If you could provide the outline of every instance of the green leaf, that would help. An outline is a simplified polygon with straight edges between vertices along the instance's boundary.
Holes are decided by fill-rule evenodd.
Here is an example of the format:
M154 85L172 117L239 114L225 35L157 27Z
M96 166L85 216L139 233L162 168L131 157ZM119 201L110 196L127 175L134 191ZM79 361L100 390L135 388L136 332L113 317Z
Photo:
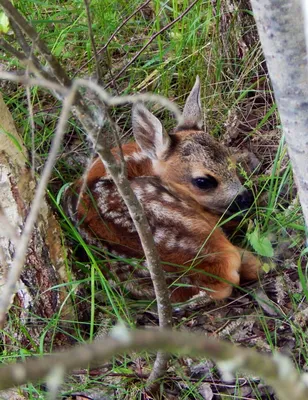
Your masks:
M275 269L275 265L274 263L270 261L270 262L263 263L262 265L262 269L265 273L269 273L271 270Z
M247 237L251 245L254 249L259 255L269 257L273 257L274 253L272 245L270 241L267 236L264 235L260 235L259 229L257 226L252 233L247 233Z
M0 12L0 33L6 33L8 32L10 28L9 24L9 20L5 13L4 12Z

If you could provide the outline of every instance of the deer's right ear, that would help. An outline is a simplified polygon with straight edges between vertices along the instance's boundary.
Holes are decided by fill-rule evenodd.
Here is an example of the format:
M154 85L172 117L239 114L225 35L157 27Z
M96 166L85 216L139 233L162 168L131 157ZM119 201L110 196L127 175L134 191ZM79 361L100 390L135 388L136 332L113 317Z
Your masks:
M180 128L202 130L204 125L202 115L201 107L200 84L200 79L197 75L195 83L186 101L183 112L181 121L178 125L176 129L182 129Z
M147 109L144 105L140 103L136 103L133 107L132 112L132 124L134 136L136 141L144 153L148 155L152 159L162 159L164 155L169 148L171 140L168 134L164 132L161 122L150 112Z

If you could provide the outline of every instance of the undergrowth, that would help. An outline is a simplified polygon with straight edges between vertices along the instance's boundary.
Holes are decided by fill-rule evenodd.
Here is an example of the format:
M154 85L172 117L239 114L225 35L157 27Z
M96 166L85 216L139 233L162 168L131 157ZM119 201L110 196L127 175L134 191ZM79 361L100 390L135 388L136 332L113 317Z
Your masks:
M306 363L307 354L305 323L308 317L304 311L307 301L306 272L302 268L304 261L302 256L304 224L296 194L291 167L288 158L261 50L249 8L229 9L221 1L200 1L179 21L154 39L125 72L115 79L121 70L154 34L176 18L189 6L188 0L153 1L122 27L105 50L99 54L103 82L113 94L131 94L135 92L150 91L162 94L182 106L198 74L202 83L202 100L207 131L230 146L252 150L260 160L261 166L256 174L248 175L242 170L243 178L254 193L255 199L253 210L244 216L233 239L253 249L264 261L261 283L265 290L271 285L267 299L259 301L255 285L238 289L240 314L220 313L228 307L227 303L207 309L200 307L186 311L175 305L175 327L209 331L209 320L214 324L211 334L268 351L283 349L282 332L286 332L291 355L300 368ZM71 285L71 294L75 303L82 301L87 303L90 311L88 322L69 321L75 328L74 340L78 342L85 340L85 331L91 341L98 332L107 332L115 322L121 321L130 326L157 324L157 316L150 302L132 300L120 285L111 285L102 272L109 255L85 243L63 212L59 201L64 187L81 175L91 154L82 129L71 119L49 188L49 199L59 217L70 252L67 256L67 267L74 270ZM18 2L18 8L34 26L65 67L70 76L94 77L95 69L88 33L84 3L80 0L60 1L42 1L23 0ZM34 151L36 172L40 173L46 159L60 111L60 103L40 88L31 88L35 127L35 148L31 149L31 131L25 92L24 88L11 83L5 85L5 100L30 152ZM134 354L116 359L96 376L85 371L72 377L62 392L66 394L85 391L103 384L105 392L114 398L142 399L145 377L151 365L150 356L146 354ZM228 391L213 366L192 377L185 373L192 361L174 359L170 373L166 380L167 392L176 393L178 399L202 399L201 385L215 383L217 394L223 388L222 398L247 398L247 384L255 398L273 398L253 379L244 381L238 376L233 385L233 392ZM122 21L140 5L140 1L91 0L95 46L100 50ZM120 127L123 142L131 140L130 106L122 106L110 111ZM31 350L20 348L13 353L3 351L1 361L6 362L44 352L42 345ZM258 322L255 337L234 339L233 325L244 329L253 316ZM152 109L164 122L165 129L171 129L175 122L162 109ZM28 385L26 389L30 398L45 398L43 387ZM8 70L20 69L20 64L9 55L2 54L2 60ZM45 330L60 330L59 316L55 315L53 320L48 321ZM73 288L81 284L86 288L82 297L75 296ZM274 306L272 292L280 299ZM244 307L241 302L245 298L250 306ZM265 303L274 309L272 313L265 307ZM282 275L281 287L276 279ZM42 331L42 344L46 334Z

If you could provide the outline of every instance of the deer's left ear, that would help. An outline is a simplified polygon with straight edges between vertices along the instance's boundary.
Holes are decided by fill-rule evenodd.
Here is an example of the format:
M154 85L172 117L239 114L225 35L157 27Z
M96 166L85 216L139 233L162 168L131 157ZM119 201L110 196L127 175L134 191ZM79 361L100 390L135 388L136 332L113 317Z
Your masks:
M161 123L143 104L139 103L133 106L132 113L132 124L134 136L136 141L145 154L152 159L162 159L168 150L170 146L171 141L169 135L165 132Z
M182 121L178 125L176 129L178 130L183 128L188 129L192 129L203 130L203 121L201 108L200 85L200 79L197 75L195 83L186 101L183 112L182 117Z

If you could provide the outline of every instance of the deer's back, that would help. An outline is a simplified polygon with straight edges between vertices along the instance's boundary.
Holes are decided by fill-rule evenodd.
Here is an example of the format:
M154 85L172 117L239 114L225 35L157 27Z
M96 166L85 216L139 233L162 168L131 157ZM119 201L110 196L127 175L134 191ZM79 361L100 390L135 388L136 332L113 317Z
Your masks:
M199 262L196 258L205 259L208 266L215 261L216 251L221 251L221 241L226 240L220 229L216 227L218 218L212 214L200 211L198 207L195 208L179 199L167 190L161 183L160 179L155 177L136 177L131 182L132 189L141 203L149 223L155 243L167 274L167 280L170 284L178 279L182 283L190 285L191 281L190 277L194 274L193 264L197 269ZM153 297L154 293L144 259L144 255L138 234L125 204L112 180L101 178L92 182L84 193L77 209L78 193L74 193L72 189L66 196L66 210L84 238L89 243L100 247L104 247L113 254L122 259L111 260L111 268L121 282L128 282L127 288L138 297ZM199 292L196 287L190 289L191 293L188 297L185 293L184 299ZM179 295L178 300L183 299Z

